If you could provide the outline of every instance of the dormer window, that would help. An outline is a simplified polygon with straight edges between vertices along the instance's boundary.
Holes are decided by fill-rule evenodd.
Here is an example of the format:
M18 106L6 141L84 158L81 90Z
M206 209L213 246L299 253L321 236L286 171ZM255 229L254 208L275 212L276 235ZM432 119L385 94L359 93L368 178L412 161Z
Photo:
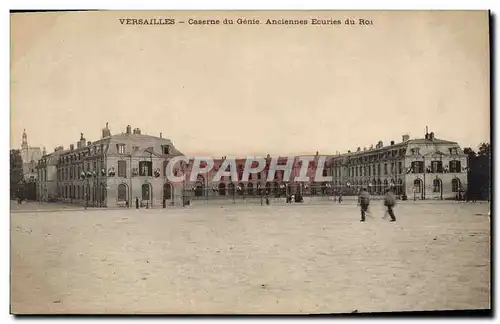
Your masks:
M125 144L117 144L117 150L119 154L125 154Z
M164 155L169 155L170 153L170 145L162 145L162 151Z

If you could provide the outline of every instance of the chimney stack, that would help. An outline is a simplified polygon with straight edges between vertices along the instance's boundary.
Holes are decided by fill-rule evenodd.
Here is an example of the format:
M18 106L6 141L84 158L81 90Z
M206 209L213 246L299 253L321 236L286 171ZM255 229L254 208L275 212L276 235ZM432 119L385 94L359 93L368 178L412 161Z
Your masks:
M111 135L111 133L108 127L108 123L107 122L105 128L102 129L102 138L110 137Z
M74 150L74 144L70 144L70 150Z
M135 128L134 133L135 134L136 134L140 135L141 133L141 132L140 128Z
M409 140L409 135L408 134L404 134L402 137L402 142L405 142Z
M77 144L77 146L79 149L85 147L86 140L83 135L83 133L81 133L80 141Z
M432 140L434 140L434 132L431 132L429 135L429 139Z
M160 131L160 138L162 138L162 133Z
M391 146L395 144L394 140L393 142L392 140L390 143Z
M131 126L129 125L127 125L126 130L126 134L130 135L131 133Z

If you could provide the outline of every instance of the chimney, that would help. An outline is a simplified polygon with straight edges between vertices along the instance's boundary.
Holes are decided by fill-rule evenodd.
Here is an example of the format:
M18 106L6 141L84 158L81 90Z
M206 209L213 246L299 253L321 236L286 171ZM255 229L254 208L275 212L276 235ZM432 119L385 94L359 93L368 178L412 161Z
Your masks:
M70 144L70 150L74 150L74 144Z
M404 134L402 137L402 141L405 142L409 140L409 135L408 134Z
M162 138L162 133L160 131L160 138Z
M107 122L105 128L102 129L102 138L110 137L111 135L111 133L108 127L108 123Z
M83 136L83 133L81 133L81 137L79 143L78 142L79 146L78 148L82 148L85 147L86 140Z
M431 132L429 135L429 139L432 140L434 140L434 132Z
M319 154L319 151L316 151L316 156L320 155Z
M141 133L141 132L140 128L136 128L136 134L140 135Z
M393 142L392 140L390 143L391 146L395 144L394 140Z
M361 148L359 147L357 147L357 152L360 152L361 150Z
M129 125L127 125L126 130L126 134L130 135L131 133L131 126Z

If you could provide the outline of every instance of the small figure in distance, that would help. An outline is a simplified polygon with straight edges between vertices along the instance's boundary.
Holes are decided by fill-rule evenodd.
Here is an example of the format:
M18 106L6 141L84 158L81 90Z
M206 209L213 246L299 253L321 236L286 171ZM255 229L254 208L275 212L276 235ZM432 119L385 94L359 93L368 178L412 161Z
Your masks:
M390 217L392 222L396 221L396 217L395 217L393 209L395 205L395 199L393 194L391 190L389 189L388 189L384 198L384 207L385 205L387 209L383 217L383 219L386 219L388 214Z
M359 195L358 199L358 203L361 208L361 222L364 222L365 220L366 213L368 212L368 208L370 203L370 196L368 192L367 192L365 188L362 188Z

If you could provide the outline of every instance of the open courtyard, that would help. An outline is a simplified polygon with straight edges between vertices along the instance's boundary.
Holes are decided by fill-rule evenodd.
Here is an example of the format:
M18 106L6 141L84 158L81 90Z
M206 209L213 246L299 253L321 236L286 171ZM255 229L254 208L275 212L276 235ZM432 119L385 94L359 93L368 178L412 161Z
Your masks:
M14 314L150 313L217 314L278 314L401 311L480 309L490 309L490 238L489 203L427 202L402 202L395 208L397 223L382 220L384 208L379 200L371 205L372 216L364 224L359 222L359 209L353 201L342 205L330 203L261 206L257 204L194 205L187 208L103 210L66 210L43 212L13 210L11 214L11 309Z

